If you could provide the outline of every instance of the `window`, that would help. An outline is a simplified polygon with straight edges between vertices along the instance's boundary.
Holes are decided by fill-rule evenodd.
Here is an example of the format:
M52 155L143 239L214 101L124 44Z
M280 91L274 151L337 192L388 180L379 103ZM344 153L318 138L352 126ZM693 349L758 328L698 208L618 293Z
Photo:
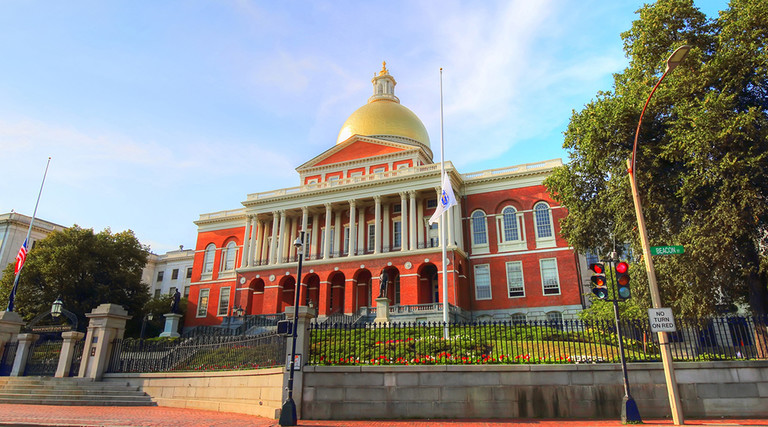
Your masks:
M501 219L502 227L501 226L502 232L501 234L503 242L507 242L521 240L519 230L518 219L516 213L516 209L510 206L503 208Z
M203 274L210 274L213 270L214 263L215 249L215 245L211 243L206 247L204 255L203 268Z
M235 263L237 256L237 245L234 241L230 241L226 246L225 251L223 255L224 259L222 271L230 271L235 269Z
M199 295L198 300L197 317L205 317L207 312L209 296L210 289L201 289Z
M407 163L401 163L396 166L396 170L404 169L409 167L411 166Z
M349 253L349 249L350 241L349 242L350 236L350 229L349 225L344 227L344 232L343 253L347 254Z
M220 289L219 299L218 312L218 316L225 316L228 314L230 294L230 287L224 287Z
M318 178L312 178L307 181L307 185L311 185L319 183L318 182Z
M385 167L381 166L383 167L377 167L373 168L372 173L381 173L385 172Z
M508 289L508 295L510 298L521 297L525 296L524 284L522 266L522 261L506 262L506 269Z
M400 204L395 204L393 207L393 213L401 213L402 209L402 205Z
M191 279L192 277L192 267L188 267L186 271L186 277L187 279Z
M475 296L477 300L487 300L492 298L491 290L490 273L489 264L474 265L475 283Z
M332 226L330 230L329 251L329 255L333 254L334 250L334 229ZM325 247L325 229L324 226L321 230L320 242L320 246L321 250Z
M436 198L434 199L428 199L427 202L427 209L436 208L437 206L437 200Z
M398 220L393 222L393 248L401 248L401 227L401 221Z
M560 294L559 278L556 259L554 258L547 259L541 259L540 263L543 291L544 295L556 295Z
M478 211L473 212L471 216L472 231L471 235L472 237L472 243L473 247L483 247L488 245L487 232L486 220L486 216L484 212L480 210L476 210Z
M373 251L374 250L375 242L375 224L368 224L368 247L369 251Z
M527 318L525 313L512 313L511 318L512 322L517 323L521 323L526 322Z
M363 172L361 171L354 171L349 174L349 177L361 177L363 174Z
M334 176L329 176L325 179L329 182L332 182L337 181L341 178L337 175L332 175Z
M156 298L160 297L161 291L160 289L155 289L154 293L154 297Z
M162 282L164 277L164 271L159 271L157 275L157 282Z
M536 239L542 239L553 238L551 211L549 205L544 202L539 202L534 207L534 216L536 235Z
M600 262L599 257L598 255L590 251L588 251L585 255L587 267L588 266L592 265L590 264L598 263Z
M184 297L188 297L190 293L190 287L185 285L183 295Z
M172 274L172 280L177 280L178 278L179 273L179 269L173 269Z
M562 313L558 311L551 311L546 314L547 318L547 321L551 323L561 323L563 320Z
M177 289L176 287L170 287L169 291L169 295L174 295Z

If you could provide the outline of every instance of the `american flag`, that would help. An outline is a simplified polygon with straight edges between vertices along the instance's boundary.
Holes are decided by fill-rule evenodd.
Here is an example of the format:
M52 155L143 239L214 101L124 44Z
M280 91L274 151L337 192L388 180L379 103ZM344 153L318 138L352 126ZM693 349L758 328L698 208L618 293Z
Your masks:
M21 269L26 259L27 255L27 240L25 240L18 253L16 257L15 273L13 274L17 275Z

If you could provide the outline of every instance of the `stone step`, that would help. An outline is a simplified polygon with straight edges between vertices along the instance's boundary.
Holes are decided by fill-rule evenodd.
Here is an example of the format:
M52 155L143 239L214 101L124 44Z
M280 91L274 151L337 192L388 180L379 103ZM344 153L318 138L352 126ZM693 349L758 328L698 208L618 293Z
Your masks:
M123 385L116 383L95 382L89 379L37 377L4 377L0 382L0 403L88 406L156 406L151 397L135 386Z
M61 399L54 400L40 399L33 397L29 397L25 399L11 400L0 400L0 403L15 404L40 405L73 406L158 406L153 402L138 401L128 400L105 400L101 401L97 400L83 400Z
M142 392L138 387L93 386L87 386L79 387L75 385L60 385L54 386L19 384L11 384L0 388L0 392L33 392L43 390L53 390L77 393L89 392L100 393Z

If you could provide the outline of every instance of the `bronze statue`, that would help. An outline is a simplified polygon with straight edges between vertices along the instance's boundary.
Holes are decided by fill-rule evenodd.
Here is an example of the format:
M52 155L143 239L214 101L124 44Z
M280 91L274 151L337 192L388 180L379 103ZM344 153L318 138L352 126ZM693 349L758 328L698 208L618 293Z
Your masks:
M386 269L383 269L380 276L380 289L379 298L386 297L387 291L388 275L386 271Z

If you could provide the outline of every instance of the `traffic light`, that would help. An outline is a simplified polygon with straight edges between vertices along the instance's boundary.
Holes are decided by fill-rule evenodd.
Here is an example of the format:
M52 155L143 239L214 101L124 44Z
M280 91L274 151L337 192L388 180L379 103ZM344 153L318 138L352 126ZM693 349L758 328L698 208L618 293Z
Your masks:
M629 299L631 295L629 284L630 282L630 277L628 273L629 268L627 262L618 262L615 268L616 274L616 278L617 290L619 299L624 300Z
M602 300L608 298L608 290L606 286L607 283L605 275L604 263L594 263L590 265L590 270L594 273L591 278L592 284L593 284L592 291L597 298Z

